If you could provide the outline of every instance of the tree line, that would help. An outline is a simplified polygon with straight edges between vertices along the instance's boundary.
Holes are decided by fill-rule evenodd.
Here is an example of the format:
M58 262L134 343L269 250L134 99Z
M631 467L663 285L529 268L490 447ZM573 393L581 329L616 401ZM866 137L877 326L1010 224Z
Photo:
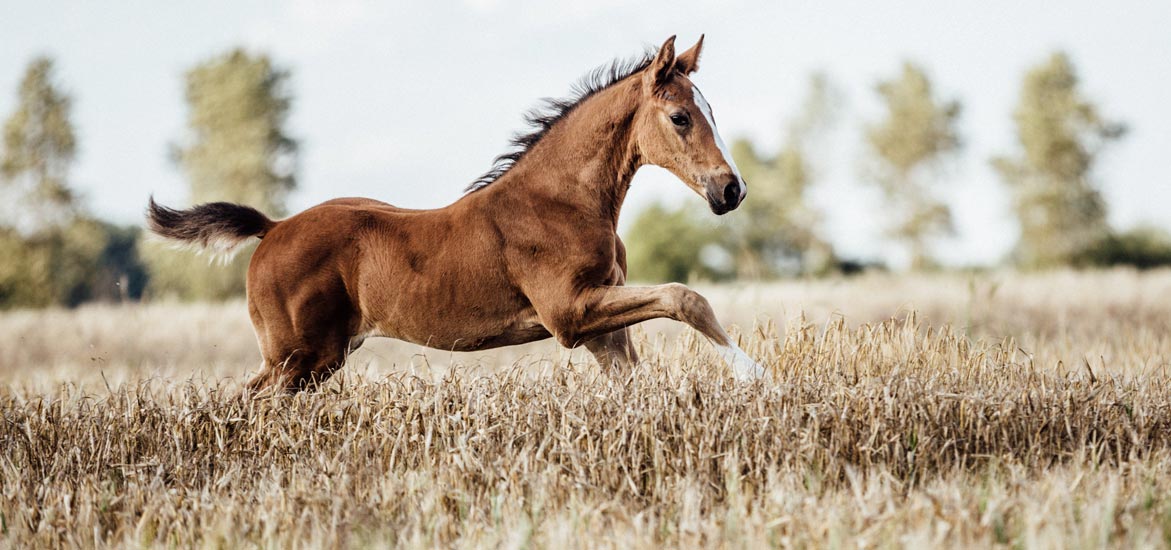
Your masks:
M147 238L139 226L119 226L94 217L70 185L70 171L79 149L71 118L72 99L57 80L52 59L40 56L30 62L18 87L16 109L4 120L0 172L0 308L74 305L93 300L127 300L169 296L192 300L219 300L243 294L248 250L225 266ZM784 128L782 146L768 153L746 140L735 141L732 154L753 189L752 198L718 230L700 221L694 209L651 205L638 214L628 233L629 260L633 277L640 280L757 279L855 270L863 266L838 257L819 229L824 216L807 201L819 171L814 154L839 117L841 94L825 75L813 75L798 115ZM1171 238L1152 227L1117 233L1106 223L1106 208L1092 170L1103 149L1126 134L1124 125L1106 118L1081 94L1077 73L1068 57L1059 52L1026 73L1014 114L1018 148L990 160L1011 192L1022 235L1007 261L1026 269L1130 263L1144 267L1171 263ZM188 133L171 147L171 158L189 184L188 202L230 201L251 205L275 216L285 215L286 197L296 188L297 142L284 128L292 103L287 70L275 65L268 56L235 49L199 63L184 74ZM863 134L868 156L860 177L882 192L888 237L907 247L911 269L935 269L931 242L955 232L949 207L941 200L942 168L964 148L958 125L962 110L958 99L939 97L923 68L906 62L899 73L875 87L885 111L883 118L866 123Z

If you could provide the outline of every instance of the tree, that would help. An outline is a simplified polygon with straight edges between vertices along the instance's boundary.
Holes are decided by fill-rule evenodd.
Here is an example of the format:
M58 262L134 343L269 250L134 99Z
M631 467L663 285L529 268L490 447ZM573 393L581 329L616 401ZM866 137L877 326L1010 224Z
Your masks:
M54 81L54 66L51 58L39 57L31 61L18 88L18 106L3 126L3 150L0 156L0 179L4 193L2 202L7 208L0 229L0 293L0 307L41 307L56 304L75 305L93 296L97 283L96 274L103 272L101 260L109 239L105 227L82 215L79 203L69 184L69 171L76 155L77 144L70 116L71 99Z
M807 196L817 174L810 152L833 124L841 102L839 93L823 73L810 76L809 87L799 113L785 129L785 140L779 151L772 155L763 155L747 140L735 140L732 149L733 156L745 179L750 185L750 199L745 202L736 218L730 222L732 229L724 239L725 245L736 259L736 277L757 279L788 275L820 273L830 269L833 258L832 247L817 235L822 216L808 204Z
M950 209L935 196L933 189L941 161L957 152L961 147L961 141L956 125L961 112L961 104L956 100L941 100L936 98L930 80L921 68L906 61L898 78L878 83L876 88L885 109L884 119L865 127L865 138L872 157L867 177L882 190L894 218L887 235L906 244L909 250L911 269L917 270L932 266L929 248L930 238L954 233Z
M53 61L41 56L31 61L18 88L18 106L3 126L3 149L0 153L0 189L4 196L0 203L9 209L0 220L0 294L0 308L60 305L73 306L89 300L122 300L139 298L145 279L145 273L136 253L139 232L136 228L120 227L96 220L88 214L69 184L69 172L78 149L70 116L71 98L55 83Z
M4 186L3 203L9 207L3 219L22 233L33 234L68 223L76 213L76 200L68 184L68 173L76 154L76 139L70 119L71 100L53 81L53 61L46 57L38 57L31 61L18 88L18 108L6 121L3 128L4 153L0 157L0 173Z
M1012 256L1018 265L1028 268L1041 268L1068 264L1085 251L1109 236L1109 229L1106 218L1106 205L1092 178L1092 170L1104 146L1125 134L1125 125L1104 119L1093 104L1083 97L1078 88L1079 78L1068 56L1058 51L1026 74L1014 116L1020 150L1013 155L993 158L992 163L1012 192L1021 234Z
M292 99L287 89L288 72L275 67L266 55L255 55L236 49L192 68L186 75L186 96L190 136L187 144L176 147L173 156L190 183L190 203L226 201L250 205L274 216L284 215L286 195L294 188L297 144L284 130ZM151 288L158 294L176 294L187 299L220 299L243 294L248 255L247 250L226 266L211 266L207 260L153 246L144 251L151 266Z
M629 275L633 280L661 282L684 282L695 279L718 280L729 276L728 266L710 265L704 264L703 251L715 245L718 236L699 219L691 203L672 208L656 203L639 212L628 233L632 237L626 240Z
M292 99L286 88L288 72L274 67L266 55L252 56L237 48L223 56L197 66L187 73L186 97L189 108L188 124L192 134L192 142L176 151L176 158L191 183L191 202L228 201L251 205L273 215L283 215L288 192L295 188L295 166L296 142L286 134L284 129Z

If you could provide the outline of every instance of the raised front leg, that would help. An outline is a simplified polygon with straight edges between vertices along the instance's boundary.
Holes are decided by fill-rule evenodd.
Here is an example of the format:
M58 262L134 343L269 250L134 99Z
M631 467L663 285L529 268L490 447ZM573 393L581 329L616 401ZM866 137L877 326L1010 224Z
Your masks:
M575 347L606 334L646 320L665 317L686 323L708 338L719 350L721 358L731 366L736 377L743 380L759 379L765 375L764 369L735 345L717 321L708 301L699 294L682 284L672 283L648 287L605 286L584 289L570 304L534 304L544 324L563 346Z

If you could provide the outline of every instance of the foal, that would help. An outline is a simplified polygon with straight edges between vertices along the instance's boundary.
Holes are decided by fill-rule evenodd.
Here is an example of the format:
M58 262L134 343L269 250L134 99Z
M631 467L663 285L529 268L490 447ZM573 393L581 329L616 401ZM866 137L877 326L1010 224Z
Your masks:
M243 204L210 203L179 211L149 202L149 229L162 236L199 246L230 251L254 236L262 240L251 260L247 280L248 308L264 360L261 371L248 383L249 389L296 391L328 378L367 336L386 336L445 350L468 351L525 343L553 336L564 347L586 346L604 367L628 368L637 361L626 327L663 316L689 324L709 339L739 379L760 378L765 370L733 343L702 296L680 283L626 288L626 251L616 232L620 209L636 169L648 163L666 168L703 197L717 216L733 210L745 199L747 188L717 131L710 107L688 76L697 70L703 39L677 57L672 36L652 55L591 74L573 99L552 102L550 114L529 116L536 129L513 140L518 150L498 157L494 168L470 186L467 194L449 206L433 210L407 210L362 197L335 199L278 222Z

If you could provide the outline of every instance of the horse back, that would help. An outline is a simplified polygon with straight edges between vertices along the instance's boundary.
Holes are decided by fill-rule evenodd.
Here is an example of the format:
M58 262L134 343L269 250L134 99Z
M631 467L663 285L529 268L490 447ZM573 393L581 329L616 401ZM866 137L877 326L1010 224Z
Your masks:
M316 206L375 206L390 207L394 208L393 206L385 202L373 199L361 197L342 197L326 201Z

